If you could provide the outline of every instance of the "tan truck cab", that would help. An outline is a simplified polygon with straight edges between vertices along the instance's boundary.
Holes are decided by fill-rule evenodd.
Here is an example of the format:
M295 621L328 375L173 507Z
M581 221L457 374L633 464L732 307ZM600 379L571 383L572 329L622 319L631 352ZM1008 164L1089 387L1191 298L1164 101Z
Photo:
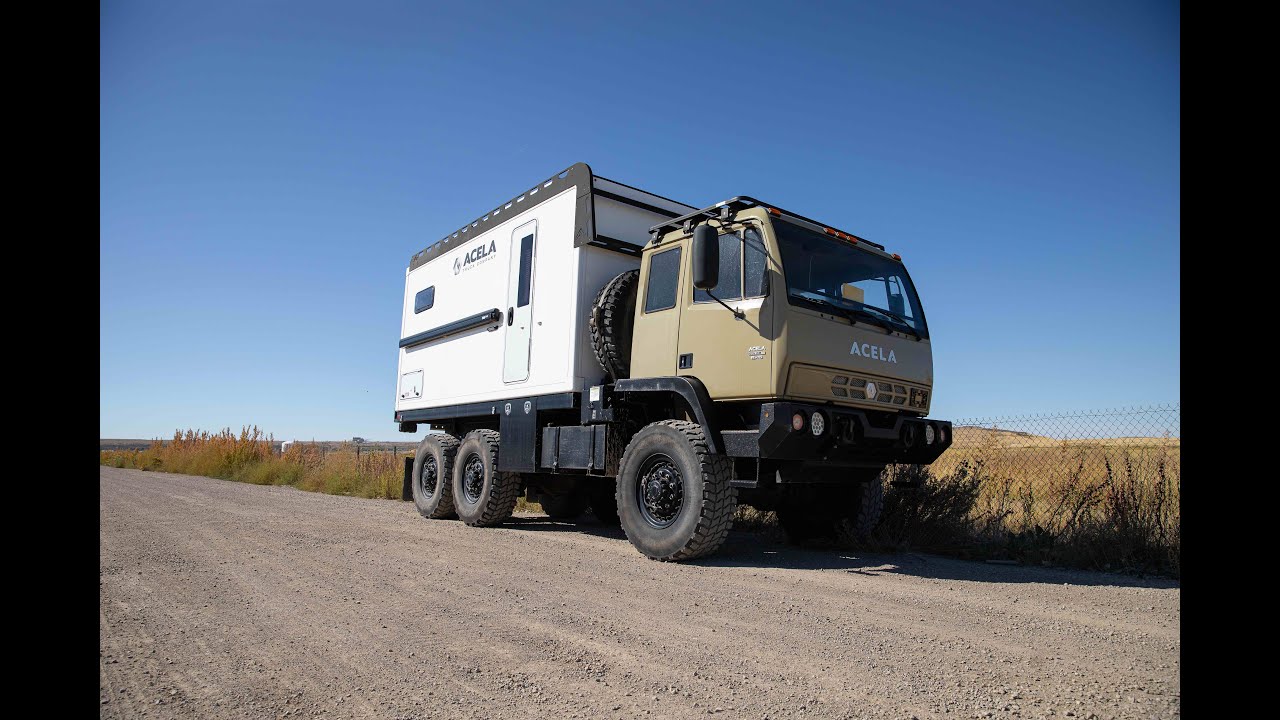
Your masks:
M950 423L922 420L929 410L933 383L932 353L923 307L901 257L888 252L880 245L744 196L736 198L654 227L641 264L631 360L631 378L674 376L697 378L714 404L732 403L735 408L761 407L755 435L757 457L848 463L870 467L892 462L931 463L950 443ZM733 440L751 443L745 428L722 427L721 432L743 433Z

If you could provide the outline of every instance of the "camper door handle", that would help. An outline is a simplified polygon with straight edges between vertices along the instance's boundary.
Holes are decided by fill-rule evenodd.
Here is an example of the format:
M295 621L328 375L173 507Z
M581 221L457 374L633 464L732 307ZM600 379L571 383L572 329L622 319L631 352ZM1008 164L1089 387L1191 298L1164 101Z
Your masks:
M514 318L514 307L512 306L508 308L507 321L507 325L510 326L513 324Z

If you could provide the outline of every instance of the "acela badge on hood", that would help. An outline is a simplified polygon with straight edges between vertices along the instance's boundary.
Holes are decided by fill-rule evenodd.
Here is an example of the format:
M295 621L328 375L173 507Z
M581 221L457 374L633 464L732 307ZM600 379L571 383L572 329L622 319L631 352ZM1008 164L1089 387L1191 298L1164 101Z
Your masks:
M866 343L859 344L855 342L852 346L850 354L896 364L897 362L895 352L891 348L886 355L884 348Z

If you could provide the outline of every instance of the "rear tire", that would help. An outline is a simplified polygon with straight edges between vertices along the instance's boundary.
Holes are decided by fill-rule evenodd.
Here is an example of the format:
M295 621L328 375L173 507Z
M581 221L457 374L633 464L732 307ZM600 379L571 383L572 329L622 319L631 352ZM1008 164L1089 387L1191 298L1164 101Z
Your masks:
M412 472L412 493L416 509L425 517L431 519L441 519L455 516L452 479L454 461L459 442L455 437L442 433L428 434L421 442L416 454Z
M731 486L733 464L730 458L714 454L700 424L679 420L668 420L649 424L632 437L622 458L616 485L616 502L622 527L630 542L642 553L653 560L680 561L703 557L715 551L726 539L736 507L736 489Z
M588 504L588 499L583 492L567 492L566 493L546 494L541 495L539 503L546 515L553 519L564 520L576 519L586 511Z
M639 276L639 270L632 270L617 275L602 288L594 300L589 317L589 324L593 349L597 358L611 380L628 378L632 343L632 333Z
M453 470L453 501L458 517L469 526L495 526L509 519L516 505L522 484L519 473L499 472L497 468L499 453L500 435L497 431L481 429L470 432L463 439L456 452Z

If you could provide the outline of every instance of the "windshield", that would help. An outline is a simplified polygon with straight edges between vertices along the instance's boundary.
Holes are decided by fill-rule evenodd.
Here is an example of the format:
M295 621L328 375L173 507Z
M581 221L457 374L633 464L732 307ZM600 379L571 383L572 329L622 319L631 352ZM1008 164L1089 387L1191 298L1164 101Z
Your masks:
M780 248L790 303L829 311L831 305L857 315L856 319L927 337L927 329L916 292L903 266L898 262L860 249L845 241L839 240L786 221L775 221L774 227Z

